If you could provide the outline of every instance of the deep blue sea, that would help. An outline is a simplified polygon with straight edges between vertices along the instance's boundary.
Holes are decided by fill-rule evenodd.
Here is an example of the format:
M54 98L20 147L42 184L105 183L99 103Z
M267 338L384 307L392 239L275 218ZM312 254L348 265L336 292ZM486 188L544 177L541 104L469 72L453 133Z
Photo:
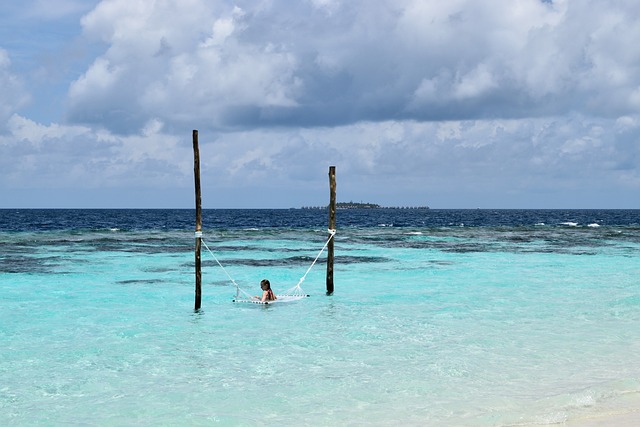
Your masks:
M328 239L326 209L246 210L204 210L203 217L204 248L202 310L194 312L194 210L73 210L3 209L0 214L0 426L56 426L60 425L301 426L480 426L555 425L610 414L638 412L640 398L640 210L482 210L360 209L338 210L335 248L334 295L325 296L326 252L301 284L309 299L265 306L232 302L237 290L230 277L246 292L258 295L260 279L269 278L277 295L299 282Z

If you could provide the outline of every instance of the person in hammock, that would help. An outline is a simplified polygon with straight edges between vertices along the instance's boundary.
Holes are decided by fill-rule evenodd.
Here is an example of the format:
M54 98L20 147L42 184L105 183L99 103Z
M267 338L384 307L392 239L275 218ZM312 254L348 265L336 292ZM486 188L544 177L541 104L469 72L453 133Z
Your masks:
M261 288L263 291L262 297L257 297L259 296L253 297L259 299L264 302L265 301L272 301L277 299L276 295L275 295L270 286L270 284L269 280L265 279L263 279L260 283Z

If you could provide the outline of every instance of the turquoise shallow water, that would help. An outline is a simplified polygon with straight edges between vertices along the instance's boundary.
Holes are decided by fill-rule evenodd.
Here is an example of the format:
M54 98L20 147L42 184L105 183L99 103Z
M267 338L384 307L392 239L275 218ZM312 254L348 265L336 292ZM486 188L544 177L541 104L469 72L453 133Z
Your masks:
M616 227L535 227L524 229L449 227L442 228L404 227L346 228L336 234L335 295L324 296L324 263L313 269L302 286L312 297L296 302L265 307L231 303L235 288L205 250L203 254L203 311L193 313L193 232L178 230L121 231L116 228L89 232L67 231L2 233L5 271L0 276L0 425L231 425L402 425L483 426L552 424L601 412L630 412L640 406L640 291L637 259L640 249L637 229ZM325 240L326 229L230 229L205 232L205 240L232 276L251 293L259 293L258 280L269 277L277 293L296 284Z

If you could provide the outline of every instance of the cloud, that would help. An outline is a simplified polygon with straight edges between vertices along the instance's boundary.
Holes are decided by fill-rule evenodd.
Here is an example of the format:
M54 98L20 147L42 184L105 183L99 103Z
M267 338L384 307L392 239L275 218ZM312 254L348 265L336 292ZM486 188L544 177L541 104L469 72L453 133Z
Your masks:
M610 197L614 207L623 207L634 201L620 196L640 190L640 145L640 115L624 116L617 119L593 119L578 115L552 118L475 120L435 122L395 121L363 122L341 126L317 128L268 128L219 133L200 132L202 182L207 207L284 207L320 204L326 197L326 169L329 164L338 168L340 200L371 200L388 205L402 205L411 200L442 207L595 207L589 201ZM86 126L42 125L15 114L9 121L10 134L0 137L0 188L46 188L78 191L120 189L111 203L121 206L126 195L138 188L159 196L154 205L183 206L193 193L191 133L175 136L164 133L164 123L159 119L149 120L139 133L125 136ZM567 194L576 194L572 202Z
M4 50L0 48L0 134L4 129L4 125L9 117L17 110L28 102L29 96L25 90L24 85L20 77L13 73L11 69L11 62L8 53Z
M633 112L637 105L639 57L633 43L640 33L633 17L640 13L638 4L622 0L581 2L525 0L427 2L419 0L334 2L328 1L242 3L241 7L219 2L193 0L157 2L114 0L102 3L82 19L85 35L107 42L108 48L70 87L68 119L77 123L100 123L117 132L135 132L152 117L159 117L171 127L208 123L213 128L249 128L274 125L342 125L359 121L507 118L561 114L580 108L595 116L617 116Z
M247 43L240 40L245 18L243 10L209 3L167 1L158 8L156 3L144 1L133 2L128 0L103 3L83 19L86 34L100 39L110 44L109 49L91 65L87 72L73 83L69 92L69 119L74 122L91 124L102 123L110 129L124 133L136 131L153 116L174 125L207 121L222 126L229 122L246 120L262 108L294 107L298 82L292 71L295 67L295 58L280 45L269 43Z
M182 146L177 138L161 134L162 123L156 120L150 121L141 134L124 137L114 135L107 131L93 129L83 126L43 125L18 115L13 115L8 122L8 134L0 138L0 163L3 173L0 177L1 186L7 188L15 187L76 188L92 189L99 188L124 188L128 186L157 188L172 186L178 181L184 182L192 174L191 149L187 144Z

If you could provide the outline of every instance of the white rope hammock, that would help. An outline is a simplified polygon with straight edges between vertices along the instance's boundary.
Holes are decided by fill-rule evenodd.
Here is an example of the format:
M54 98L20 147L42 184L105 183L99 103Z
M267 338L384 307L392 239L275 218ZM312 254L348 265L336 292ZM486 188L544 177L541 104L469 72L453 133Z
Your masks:
M309 267L295 286L289 289L283 294L276 294L277 299L272 301L262 301L253 297L242 289L227 271L206 243L202 237L202 232L196 232L196 237L200 237L203 245L236 288L236 295L233 301L257 304L271 304L277 302L288 302L298 300L309 296L302 290L301 286L308 274L314 266L322 253L336 233L336 229L329 229L329 236L323 247L322 247Z

